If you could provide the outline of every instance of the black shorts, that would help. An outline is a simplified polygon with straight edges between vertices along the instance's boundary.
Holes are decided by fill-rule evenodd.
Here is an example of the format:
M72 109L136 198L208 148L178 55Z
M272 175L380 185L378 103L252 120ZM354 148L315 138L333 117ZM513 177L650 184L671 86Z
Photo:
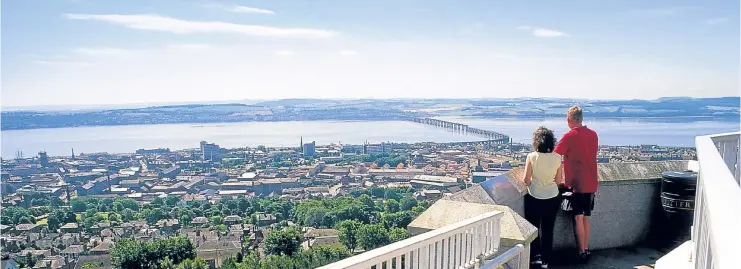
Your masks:
M572 214L577 215L591 216L591 213L594 208L594 201L595 193L573 193L572 197L570 198L571 202L572 210L573 208Z

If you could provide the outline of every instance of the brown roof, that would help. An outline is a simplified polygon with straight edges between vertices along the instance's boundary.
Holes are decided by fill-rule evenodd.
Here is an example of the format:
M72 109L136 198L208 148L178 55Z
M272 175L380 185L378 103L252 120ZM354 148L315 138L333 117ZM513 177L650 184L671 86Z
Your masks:
M202 224L207 223L209 222L208 218L204 217L196 217L192 219L191 223L194 224Z
M79 227L77 223L68 223L66 224L59 228L64 229L77 229Z
M39 226L35 224L19 224L15 226L15 230L20 231L28 231L33 229Z
M109 250L111 246L112 248L113 243L111 240L105 239L107 240L104 240L97 246L90 251L99 252L106 252L106 254Z
M84 251L84 246L80 245L71 245L62 251L61 253L66 254L78 254Z

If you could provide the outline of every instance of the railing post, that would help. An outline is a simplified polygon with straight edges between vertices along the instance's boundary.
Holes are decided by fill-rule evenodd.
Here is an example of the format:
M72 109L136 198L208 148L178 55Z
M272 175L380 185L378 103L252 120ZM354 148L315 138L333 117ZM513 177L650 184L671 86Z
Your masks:
M489 212L478 216L397 242L330 264L321 268L327 269L332 268L342 268L365 269L369 268L390 269L394 267L401 269L404 263L404 269L431 268L469 268L475 266L482 266L486 258L497 251L499 239L498 228L502 212ZM513 255L506 259L512 259Z
M738 147L741 139L741 132L704 136L696 137L696 145L699 169L695 199L696 203L692 229L692 250L690 256L692 264L695 269L717 269L737 268L737 252L734 247L741 239L741 234L736 227L741 220L741 186L739 186L739 178L741 158Z

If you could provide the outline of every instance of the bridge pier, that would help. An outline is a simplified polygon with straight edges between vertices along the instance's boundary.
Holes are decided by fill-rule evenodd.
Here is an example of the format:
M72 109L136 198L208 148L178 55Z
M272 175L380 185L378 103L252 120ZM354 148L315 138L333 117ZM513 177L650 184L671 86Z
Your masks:
M496 132L490 131L468 126L464 124L441 120L437 119L427 118L412 118L412 121L432 126L444 128L453 131L464 133L469 133L484 137L487 141L483 141L483 145L502 144L509 142L509 137L505 135Z

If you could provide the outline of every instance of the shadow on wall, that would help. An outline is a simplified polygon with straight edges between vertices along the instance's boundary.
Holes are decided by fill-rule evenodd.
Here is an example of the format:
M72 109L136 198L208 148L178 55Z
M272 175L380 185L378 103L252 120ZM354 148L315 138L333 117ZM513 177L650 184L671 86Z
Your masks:
M603 249L647 245L659 247L666 245L662 233L665 220L661 206L660 199L661 171L685 171L688 167L688 161L660 161L658 162L612 163L599 164L599 190L595 198L595 206L591 219L591 228L590 249ZM506 174L488 180L443 199L458 201L508 206L517 213L524 217L524 197L526 189L520 182L524 168L515 168ZM573 230L572 217L560 210L556 221L554 239L554 250L576 249Z

